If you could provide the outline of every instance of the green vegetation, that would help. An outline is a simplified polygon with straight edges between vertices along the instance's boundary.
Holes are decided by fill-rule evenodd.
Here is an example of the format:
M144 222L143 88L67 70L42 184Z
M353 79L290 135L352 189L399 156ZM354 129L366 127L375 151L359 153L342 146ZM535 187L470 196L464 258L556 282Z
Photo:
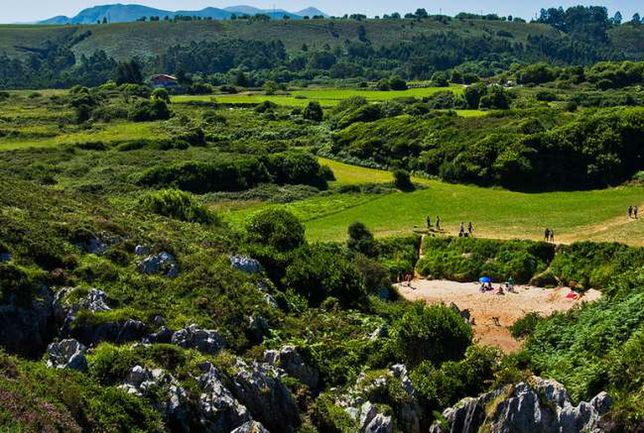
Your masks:
M623 23L599 7L544 10L534 23L492 15L430 16L423 8L402 18L396 13L377 20L355 15L341 19L271 20L256 17L222 21L182 19L91 26L0 26L0 89L40 89L0 91L0 431L91 432L229 431L238 426L236 400L272 431L299 433L352 432L362 428L345 407L369 400L377 412L392 417L395 431L426 431L444 409L464 398L524 379L532 372L562 381L577 402L606 389L616 402L606 419L618 431L634 431L642 425L642 376L644 225L625 210L644 206L641 143L644 127L640 20ZM510 329L524 343L523 350L509 356L476 343L473 328L453 306L410 303L400 298L393 285L414 275L473 282L483 275L546 287L568 285L581 293L594 287L603 298L551 316L528 314ZM70 337L91 348L75 370L46 367L57 362L54 343ZM144 83L152 73L176 73L177 86L153 89ZM546 226L554 231L557 244L541 242ZM473 236L451 237L471 221ZM284 367L274 378L268 360Z

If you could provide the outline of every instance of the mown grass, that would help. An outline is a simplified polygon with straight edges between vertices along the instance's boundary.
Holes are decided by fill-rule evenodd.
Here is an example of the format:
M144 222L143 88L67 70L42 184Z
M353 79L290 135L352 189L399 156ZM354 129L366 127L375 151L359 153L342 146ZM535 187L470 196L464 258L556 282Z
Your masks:
M172 98L174 103L201 102L209 102L213 101L228 104L254 104L269 101L279 105L297 107L304 107L311 101L318 101L324 107L328 108L336 106L340 101L357 96L363 97L372 102L379 102L401 98L416 98L421 99L440 91L449 90L456 94L462 94L464 87L459 85L453 85L449 87L429 87L413 88L403 91L384 91L356 89L324 88L315 88L292 90L288 94L266 95L260 92L251 92L228 95L180 95ZM468 117L483 115L486 113L479 110L459 110L458 114Z
M643 203L644 186L625 186L603 190L537 193L519 193L501 189L449 184L432 180L414 179L422 188L410 193L362 194L334 194L316 197L282 206L293 212L305 222L308 237L315 241L345 240L347 227L355 221L362 221L378 236L406 233L425 226L425 218L430 215L433 223L438 215L442 218L442 226L447 234L457 234L460 222L473 222L476 236L509 239L541 239L546 226L553 229L559 242L569 242L581 240L618 241L634 245L644 245L644 220L628 222L624 212L630 204ZM321 162L333 168L336 176L336 185L391 182L392 177L388 172L363 168L325 160ZM240 224L265 204L228 212L227 218L235 224Z

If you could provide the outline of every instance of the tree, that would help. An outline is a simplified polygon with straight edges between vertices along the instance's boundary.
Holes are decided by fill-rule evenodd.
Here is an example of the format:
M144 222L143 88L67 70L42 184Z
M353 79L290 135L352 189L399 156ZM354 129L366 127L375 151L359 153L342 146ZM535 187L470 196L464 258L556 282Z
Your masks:
M465 88L463 95L467 104L468 108L473 109L478 109L479 107L481 97L485 94L486 88L483 83L476 83L478 84L471 85Z
M162 88L158 88L154 90L153 91L151 95L151 99L156 99L164 101L167 104L171 103L170 97L168 91Z
M304 118L310 120L318 122L322 121L323 117L323 109L318 101L311 101L304 110L302 114Z
M495 109L508 109L510 104L510 100L508 95L506 91L501 86L497 85L493 85L488 89L484 96L481 97L480 104L480 108Z
M632 18L630 23L633 25L639 25L641 24L641 20L640 15L639 13L635 13L632 17Z
M433 74L431 79L432 83L433 86L438 87L447 87L449 84L445 72L439 71L438 71Z
M400 91L407 90L408 88L407 83L403 79L398 76L393 76L389 81L389 86L392 90L396 91Z
M358 39L362 42L368 42L366 29L365 28L363 25L360 25L357 30L357 35Z
M131 60L129 61L119 62L116 69L116 78L115 80L118 85L125 84L141 84L143 80L142 72L141 71L141 67L136 60Z
M623 21L623 17L620 11L617 11L612 19L612 23L615 25L621 25L622 21Z
M399 356L412 368L426 360L432 362L436 367L445 361L461 359L472 342L472 329L463 319L458 312L444 305L436 305L427 307L422 303L418 302L411 305L401 318L394 322L392 333L395 347Z
M264 90L266 95L273 95L277 92L278 88L278 84L273 81L269 80L270 81L266 81L263 87Z
M348 249L355 252L363 254L369 257L376 257L378 254L378 246L373 235L363 223L359 222L355 222L349 226L348 231L349 238L347 244Z
M422 8L418 8L415 13L414 16L419 19L427 18L429 15L426 10L427 9Z
M235 75L234 82L235 85L241 87L249 87L249 81L246 75L243 70L238 70Z

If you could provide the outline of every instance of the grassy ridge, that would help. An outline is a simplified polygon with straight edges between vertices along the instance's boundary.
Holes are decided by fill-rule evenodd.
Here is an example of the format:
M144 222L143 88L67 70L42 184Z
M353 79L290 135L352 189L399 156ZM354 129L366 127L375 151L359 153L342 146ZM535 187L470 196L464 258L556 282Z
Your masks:
M629 205L642 202L644 186L625 186L606 190L531 194L463 185L456 185L424 179L414 179L425 188L409 193L367 194L348 194L316 197L284 206L304 220L309 238L317 240L345 240L348 225L356 221L364 222L378 236L407 233L417 226L424 227L426 215L441 216L443 226L448 233L457 233L459 223L472 221L475 227L475 235L480 237L542 239L544 227L554 228L558 242L570 242L580 240L620 241L634 245L644 245L644 221L626 222L625 211ZM339 185L390 182L391 177L388 172L321 160L333 168ZM255 207L229 212L228 218L238 224L256 212Z
M13 55L20 55L15 45L39 46L48 40L54 39L70 32L80 34L89 30L91 35L73 48L76 55L89 55L96 50L103 50L118 59L129 58L136 56L146 57L159 54L169 46L197 41L210 41L226 38L270 41L280 39L290 51L299 50L304 43L315 50L327 44L332 47L342 46L346 39L355 39L359 26L364 26L369 40L376 45L390 44L411 39L415 35L450 31L472 34L495 34L499 30L505 30L513 35L509 40L524 42L529 34L535 35L558 34L555 30L545 25L495 21L466 21L453 21L446 24L431 20L418 22L398 20L369 20L360 22L352 20L334 20L333 31L328 28L329 20L302 20L287 22L278 21L250 23L241 21L217 21L133 23L124 23L94 26L64 26L0 25L0 51Z

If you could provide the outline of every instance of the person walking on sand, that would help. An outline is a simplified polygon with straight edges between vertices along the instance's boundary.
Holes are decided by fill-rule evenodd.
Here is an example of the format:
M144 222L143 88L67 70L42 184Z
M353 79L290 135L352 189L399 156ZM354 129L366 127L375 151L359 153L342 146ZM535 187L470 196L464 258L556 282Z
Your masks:
M638 219L638 208L639 207L635 206L634 205L633 212L634 219Z
M468 227L468 232L470 237L474 236L473 235L473 226L472 222L469 222Z
M462 221L460 224L459 233L459 237L463 237L465 233L464 223Z
M544 240L545 242L549 242L550 238L550 229L548 228L546 228L544 234Z
M633 214L633 206L629 206L628 209L628 218L631 219Z
M550 232L550 241L551 243L555 243L555 237L554 230L551 229Z

